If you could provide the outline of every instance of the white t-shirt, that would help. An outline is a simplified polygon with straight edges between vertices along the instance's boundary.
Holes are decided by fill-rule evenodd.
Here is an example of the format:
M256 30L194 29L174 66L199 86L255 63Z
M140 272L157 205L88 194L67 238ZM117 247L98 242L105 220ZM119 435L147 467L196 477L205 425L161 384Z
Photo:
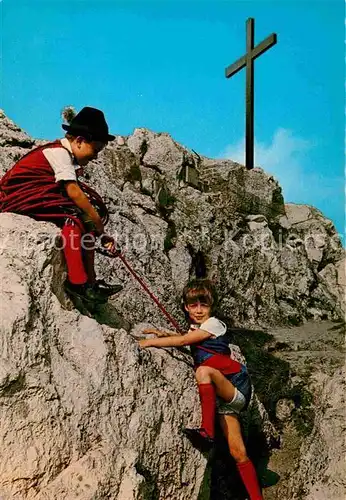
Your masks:
M225 334L227 330L227 328L224 322L215 317L210 317L209 319L204 322L199 326L195 325L191 325L191 329L198 328L204 330L210 333L214 336L217 337Z
M55 182L64 181L77 181L76 168L78 168L78 165L75 160L73 155L71 146L69 141L65 138L60 140L62 147L60 148L48 148L43 150L44 155L53 169L55 176Z

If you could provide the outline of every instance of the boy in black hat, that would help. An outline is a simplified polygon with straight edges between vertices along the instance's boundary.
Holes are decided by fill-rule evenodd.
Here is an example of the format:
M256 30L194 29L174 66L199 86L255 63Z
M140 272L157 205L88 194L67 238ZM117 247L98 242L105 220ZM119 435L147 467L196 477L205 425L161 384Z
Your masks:
M109 296L121 290L121 285L111 286L96 280L94 268L94 249L95 237L101 237L101 242L112 254L117 252L115 240L104 232L104 226L108 220L108 211L98 193L77 179L77 171L83 168L90 161L96 159L98 154L114 136L108 133L108 127L103 112L95 108L85 107L76 115L72 117L69 125L62 124L63 129L67 132L64 138L34 149L18 161L5 175L0 182L0 211L20 213L41 220L52 221L62 227L62 235L63 247L68 269L68 279L65 284L67 292L88 302L105 302Z

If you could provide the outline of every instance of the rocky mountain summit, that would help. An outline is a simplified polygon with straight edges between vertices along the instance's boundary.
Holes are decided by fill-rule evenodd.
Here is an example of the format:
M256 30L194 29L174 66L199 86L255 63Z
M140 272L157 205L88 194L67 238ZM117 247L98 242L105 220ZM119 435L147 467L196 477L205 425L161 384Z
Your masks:
M191 276L207 276L214 280L220 293L220 308L234 330L234 340L247 359L257 394L243 423L247 436L257 436L251 453L259 468L265 468L272 448L272 468L279 472L282 480L265 495L269 499L282 498L287 490L291 499L342 499L341 469L332 466L336 458L321 422L328 414L334 422L335 435L342 430L340 399L328 403L331 392L338 394L342 385L340 331L332 329L344 316L344 252L333 224L314 207L285 204L277 181L259 168L249 171L233 161L207 159L175 142L169 135L137 128L130 137L118 136L86 170L86 181L102 195L110 210L108 232L115 235L129 262L182 325L185 321L180 302L182 288ZM88 317L75 310L61 288L65 277L64 260L56 244L60 232L53 224L38 222L18 214L0 214L1 252L0 412L1 420L0 499L32 499L207 500L235 500L245 498L232 469L221 471L221 453L208 461L181 436L181 428L199 423L198 398L189 356L174 349L139 350L137 340L144 326L168 327L165 318L119 261L99 256L97 264L100 277L123 282L124 288L96 317ZM0 117L0 175L40 142L32 139L2 113ZM297 348L292 334L304 337L305 323L315 321L321 328L317 341L310 335L308 349ZM321 362L321 353L334 341L328 363ZM315 456L317 436L325 459ZM333 449L341 452L341 437Z

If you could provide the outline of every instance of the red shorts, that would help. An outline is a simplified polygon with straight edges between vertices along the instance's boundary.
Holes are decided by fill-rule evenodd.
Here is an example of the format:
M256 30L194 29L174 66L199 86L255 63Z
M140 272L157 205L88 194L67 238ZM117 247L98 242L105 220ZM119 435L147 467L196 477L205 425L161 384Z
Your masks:
M220 371L224 375L234 374L241 371L242 365L238 362L230 358L229 356L220 354L215 354L210 357L199 366L208 366L216 369Z

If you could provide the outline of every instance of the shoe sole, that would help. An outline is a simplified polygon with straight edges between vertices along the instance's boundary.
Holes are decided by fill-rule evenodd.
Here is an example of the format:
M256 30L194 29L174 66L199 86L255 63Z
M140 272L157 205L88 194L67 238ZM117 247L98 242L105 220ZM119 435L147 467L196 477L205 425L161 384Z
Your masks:
M67 288L65 288L66 293L70 296L84 303L92 305L96 305L100 304L101 305L106 303L107 302L107 298L106 298L99 300L92 300L84 296L72 291Z
M113 288L113 290L107 290L107 288L101 289L99 289L100 293L101 293L108 297L112 296L118 293L123 290L123 286L119 285L120 286L116 289Z

